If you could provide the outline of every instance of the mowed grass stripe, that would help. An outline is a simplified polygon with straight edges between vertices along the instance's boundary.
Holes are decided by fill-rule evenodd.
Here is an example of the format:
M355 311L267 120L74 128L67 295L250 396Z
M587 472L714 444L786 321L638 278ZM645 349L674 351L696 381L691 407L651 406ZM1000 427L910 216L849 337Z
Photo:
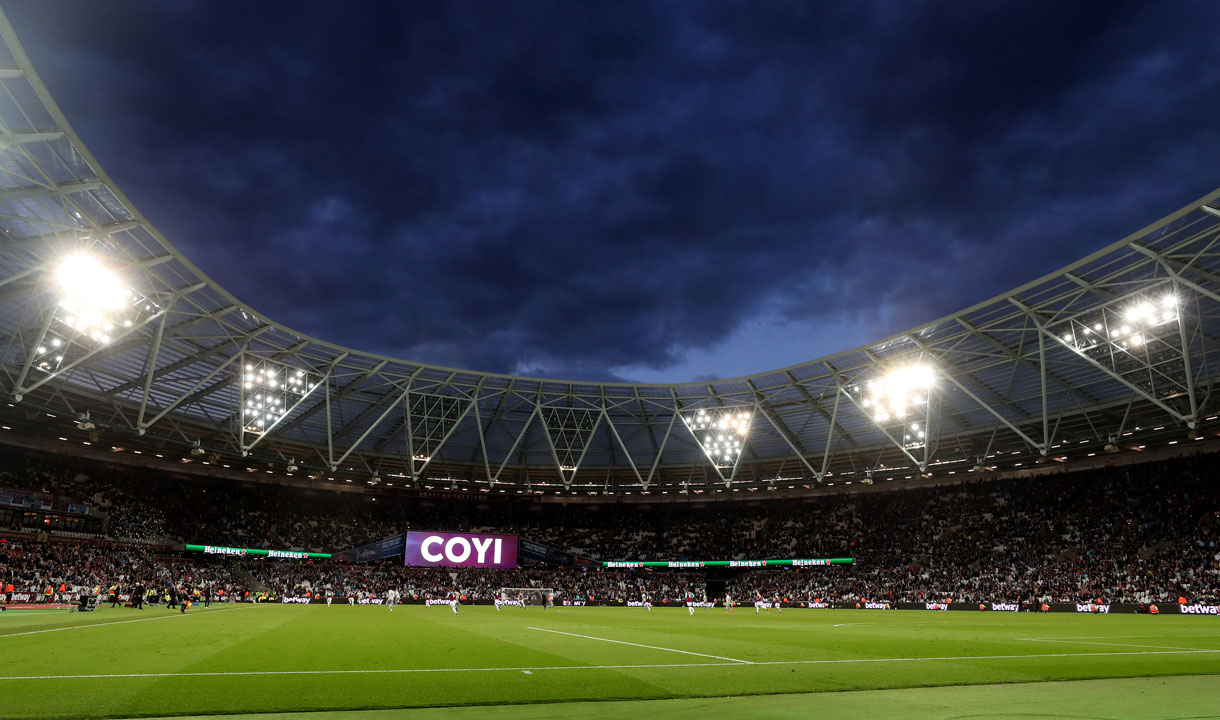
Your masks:
M611 639L530 626L528 629L582 639L630 646L640 648L677 653L751 665L751 661L741 660L733 658L678 649Z
M175 617L184 618L188 615L175 610L165 614L138 617L121 620L99 620L95 622L72 625L62 625L34 630L7 632L0 632L0 638L22 636L92 628L110 625L123 624L170 619ZM242 604L242 605L192 610L189 616L210 615L220 612L255 608L255 605ZM68 611L58 611L63 615L67 615L74 620L79 620L81 615L73 614ZM59 622L63 622L62 617L54 619Z
M782 616L706 613L690 617L684 609L644 612L615 608L583 608L558 611L463 608L457 617L445 609L320 606L267 606L254 613L218 613L207 621L111 624L86 632L48 633L0 640L0 677L33 679L0 681L5 719L311 711L724 696L1108 677L1220 674L1220 641L1212 618L1181 617L1041 615L841 611L784 612ZM1187 651L1038 645L1017 638L1117 637L1158 633L1177 636L1170 645L1198 646ZM531 626L753 661L751 665L713 660L690 662L669 652L537 632ZM832 627L855 617L867 622L868 628ZM785 645L768 649L768 642L782 635ZM130 617L115 609L100 619Z
M674 668L715 668L756 665L762 666L873 663L939 662L962 661L1102 657L1140 655L1176 655L1220 652L1208 649L1186 650L1111 652L1045 653L981 656L829 659L745 662L643 664L621 665L581 665L559 666L426 668L335 670L273 670L159 673L94 674L76 675L16 676L0 676L0 681L86 679L156 678L301 675L390 674L488 672L562 671L579 670L628 670Z
M851 717L876 719L941 720L947 717L978 717L1027 720L1032 717L1137 718L1147 720L1215 717L1215 697L1220 696L1220 676L1188 676L943 687L826 693L606 702L574 702L557 705L475 706L422 709L400 709L357 712L315 712L274 716L274 720L564 720L575 717L584 720L618 720L622 718L663 717L669 720L755 720L762 718ZM224 720L273 720L265 715L225 716ZM181 718L181 720L213 720L216 716Z

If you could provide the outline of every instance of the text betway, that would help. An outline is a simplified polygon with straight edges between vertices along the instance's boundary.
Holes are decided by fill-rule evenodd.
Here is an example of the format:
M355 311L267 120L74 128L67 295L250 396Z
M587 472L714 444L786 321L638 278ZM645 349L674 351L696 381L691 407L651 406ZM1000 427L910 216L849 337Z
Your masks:
M1095 612L1095 613L1108 614L1110 608L1110 604L1093 604L1089 603L1081 604L1077 603L1076 606L1076 612L1088 613Z
M1212 605L1195 604L1191 605L1178 605L1181 614L1199 614L1220 615L1220 606Z

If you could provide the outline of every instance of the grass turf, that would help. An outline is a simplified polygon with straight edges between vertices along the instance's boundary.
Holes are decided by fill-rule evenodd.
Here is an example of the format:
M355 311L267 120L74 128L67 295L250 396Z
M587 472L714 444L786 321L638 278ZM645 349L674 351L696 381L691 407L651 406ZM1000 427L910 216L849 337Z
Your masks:
M1220 674L1220 622L1209 616L1165 616L792 610L762 614L700 610L691 618L684 609L541 608L465 608L455 617L447 607L336 606L229 606L189 611L106 609L90 614L0 614L0 717L120 717L428 707L735 696L1109 678ZM810 696L743 701L753 717L772 707L777 718L796 707L809 711ZM1131 709L1138 697L1115 689L1105 697ZM721 715L741 699L711 705ZM967 687L942 691L967 697ZM634 708L625 714L655 714Z

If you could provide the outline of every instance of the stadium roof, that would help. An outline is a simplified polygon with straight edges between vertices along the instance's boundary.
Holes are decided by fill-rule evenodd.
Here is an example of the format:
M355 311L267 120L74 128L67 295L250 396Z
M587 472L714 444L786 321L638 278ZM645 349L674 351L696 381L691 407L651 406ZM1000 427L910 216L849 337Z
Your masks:
M66 417L100 443L252 463L316 477L492 492L506 488L581 494L614 491L698 492L942 472L1059 458L1108 445L1134 445L1154 433L1183 433L1211 426L1220 342L1220 189L1062 269L995 298L872 344L790 367L712 382L669 384L592 383L505 375L428 365L342 347L278 324L232 296L175 249L122 193L77 136L34 71L6 19L0 16L0 338L0 383L12 403L7 415L61 434ZM100 295L85 266L63 276L63 262L82 250L115 273L122 288L122 307L89 308Z

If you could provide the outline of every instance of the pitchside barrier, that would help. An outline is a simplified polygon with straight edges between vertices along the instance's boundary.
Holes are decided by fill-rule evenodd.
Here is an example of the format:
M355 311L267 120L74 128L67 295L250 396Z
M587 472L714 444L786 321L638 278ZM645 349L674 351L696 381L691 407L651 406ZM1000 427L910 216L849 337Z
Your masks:
M779 603L781 609L856 609L872 611L877 610L909 610L971 612L1029 612L1040 611L1040 606L1014 603L972 603L966 602L944 603L931 602L917 603L910 602L890 603L883 602L831 603L805 601ZM1064 613L1116 614L1148 612L1148 606L1133 604L1054 603L1049 605L1048 612ZM1220 615L1220 606L1203 604L1157 603L1159 614ZM643 602L635 600L555 600L555 607L643 607ZM449 605L449 600L442 598L426 598L421 596L401 598L400 605ZM325 598L283 597L278 602L285 604L325 604ZM659 600L652 603L653 607L685 608L685 600ZM724 603L716 601L697 601L692 604L697 608L722 608ZM491 599L461 599L460 605L494 605ZM355 601L362 605L383 605L384 598L367 598ZM755 603L751 601L734 604L744 610L752 609ZM333 603L347 605L347 596L333 596ZM775 604L768 602L760 604L759 608L772 609ZM502 601L503 606L516 606L518 601ZM542 607L541 601L527 607Z
M992 612L1040 611L1037 605L1010 603L931 602L915 603L910 602L888 603L884 602L834 603L804 601L780 603L781 608L888 610L906 610ZM1116 614L1148 612L1148 607L1135 604L1055 603L1049 605L1049 612L1061 612L1103 614ZM0 604L70 604L77 602L78 593L53 593L49 602L44 593L30 592L16 592L7 594L0 593ZM1220 615L1220 606L1212 604L1183 604L1166 602L1156 604L1160 613L1174 615ZM555 606L643 607L642 601L620 599L602 600L557 600ZM447 605L449 600L441 598L425 598L420 596L403 598L400 604L418 604ZM320 604L326 601L324 597L283 597L278 600L283 604ZM686 607L685 600L658 600L651 603L655 607ZM719 601L698 601L692 604L698 608L724 607ZM462 600L461 605L494 605L492 599ZM366 598L356 603L380 605L384 603L384 598ZM120 593L117 600L125 605L131 601L130 594ZM235 598L212 598L213 603L235 602ZM735 605L747 609L754 607L754 602L749 600ZM334 596L332 602L346 604L347 596ZM99 597L101 603L109 603L109 595L103 592ZM501 605L514 606L520 604L514 600L504 600ZM759 606L770 610L774 605L767 601ZM528 606L533 607L541 606L540 602Z
M16 592L7 594L0 593L0 605L9 604L76 604L80 597L79 593L53 593L51 601L47 601L45 593L23 592ZM131 602L131 596L127 593L120 593L117 599L120 604L127 604ZM210 603L236 602L236 599L226 596L223 598L213 597ZM98 596L100 603L110 603L110 595L104 591ZM162 596L157 596L158 601L164 600ZM203 598L193 601L203 603Z

